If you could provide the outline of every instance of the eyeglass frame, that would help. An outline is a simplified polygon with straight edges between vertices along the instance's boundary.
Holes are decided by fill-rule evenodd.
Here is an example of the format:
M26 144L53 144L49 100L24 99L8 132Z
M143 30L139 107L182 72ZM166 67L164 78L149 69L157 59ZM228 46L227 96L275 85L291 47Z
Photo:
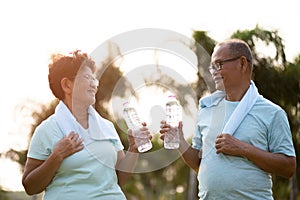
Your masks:
M209 71L212 75L214 71L220 71L223 67L223 65L224 63L234 61L242 57L244 55L242 55L237 57L221 60L220 60L211 64L208 68ZM249 62L248 58L247 61Z
M83 74L85 75L80 75L78 76L78 75L74 77L70 77L73 79L76 77L83 77L85 79L91 83L89 84L94 83L98 86L99 85L99 81L95 76L87 74Z

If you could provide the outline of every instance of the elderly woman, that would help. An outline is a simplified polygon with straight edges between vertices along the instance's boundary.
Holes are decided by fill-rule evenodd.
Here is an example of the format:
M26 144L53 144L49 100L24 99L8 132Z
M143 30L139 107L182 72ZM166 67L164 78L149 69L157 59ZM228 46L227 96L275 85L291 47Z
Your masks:
M24 172L22 182L26 192L30 195L36 194L45 191L44 198L46 200L102 199L127 199L119 186L123 184L129 179L138 157L137 149L132 136L131 130L129 130L129 148L126 155L123 150L123 146L117 133L112 123L99 115L92 106L96 102L95 97L98 85L98 81L94 75L96 69L94 61L85 54L75 50L72 56L66 56L59 54L53 57L52 62L49 66L49 84L54 96L60 100L54 114L49 117L37 127L31 140ZM151 136L144 122L143 127L139 130L144 134Z

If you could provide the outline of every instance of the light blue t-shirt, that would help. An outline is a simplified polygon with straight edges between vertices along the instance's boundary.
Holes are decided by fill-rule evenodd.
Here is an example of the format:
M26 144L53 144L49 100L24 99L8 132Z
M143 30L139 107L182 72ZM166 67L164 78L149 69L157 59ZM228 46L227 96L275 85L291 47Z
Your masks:
M192 146L202 152L202 157L198 174L199 190L199 194L200 199L220 199L224 200L241 199L272 200L272 184L271 175L258 167L246 158L221 154L216 154L216 150L214 146L217 135L221 133L223 127L238 104L238 102L230 102L223 99L217 106L207 107L199 109L197 127ZM260 149L274 153L280 153L289 156L295 156L295 151L293 146L292 137L286 114L283 109L264 98L260 96L253 107L237 129L233 134L234 137L244 142L246 142Z
M121 189L117 183L117 177L115 169L115 166L117 158L117 152L123 149L123 146L120 140L95 140L85 145L84 149L66 158L62 163L52 181L46 189L45 191L44 200L81 200L85 199L94 200L124 200L126 198ZM45 160L51 153L57 142L62 138L64 134L58 126L55 117L51 116L40 125L36 130L32 138L28 153L28 157L40 160Z

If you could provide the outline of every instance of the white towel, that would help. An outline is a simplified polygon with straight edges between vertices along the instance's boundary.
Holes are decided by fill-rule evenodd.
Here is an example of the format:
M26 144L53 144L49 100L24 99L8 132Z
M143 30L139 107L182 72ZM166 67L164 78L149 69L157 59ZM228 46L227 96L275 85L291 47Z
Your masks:
M227 133L233 135L233 134L244 118L248 113L251 109L255 103L259 95L258 91L253 81L251 79L250 86L240 102L231 115L229 119L225 125L222 131L222 133ZM200 108L210 107L216 105L226 96L225 92L217 90L217 91L212 94L209 96L200 99L200 104L199 102Z
M225 92L220 90L216 90L215 92L208 96L204 97L200 99L199 104L200 108L209 107L215 106L219 104L219 103L226 95L226 93Z
M257 89L253 81L251 81L250 86L246 93L233 112L224 127L222 133L228 133L232 135L233 135L235 131L238 127L244 118L249 112L252 108L256 101L259 96L258 90Z
M55 114L54 114L57 122L62 131L66 136L72 131L79 134L81 138L83 138L85 144L88 143L93 140L106 140L110 139L115 140L120 140L118 135L112 123L109 121L101 117L91 105L88 109L89 117L89 135L87 135L81 130L83 129L79 127L80 125L76 120L76 119L67 107L62 101L60 101L55 110Z

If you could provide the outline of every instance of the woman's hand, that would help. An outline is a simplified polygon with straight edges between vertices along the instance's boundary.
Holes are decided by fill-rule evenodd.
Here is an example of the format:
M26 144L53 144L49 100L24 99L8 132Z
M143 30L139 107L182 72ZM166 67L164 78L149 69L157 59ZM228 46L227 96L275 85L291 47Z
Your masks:
M64 159L69 156L77 152L82 150L84 147L82 138L79 138L79 135L72 131L68 136L63 136L63 137L55 146L53 150L53 153L58 156L62 158L60 159Z
M137 148L139 147L136 144L136 140L140 140L142 136L143 140L147 139L146 138L150 140L152 139L152 136L147 126L146 122L144 122L143 121L142 126L139 130L136 130L128 129L128 133L129 147L130 150L133 150L133 152L138 152ZM134 139L136 134L139 134L141 137L139 138ZM140 133L135 133L138 132Z

